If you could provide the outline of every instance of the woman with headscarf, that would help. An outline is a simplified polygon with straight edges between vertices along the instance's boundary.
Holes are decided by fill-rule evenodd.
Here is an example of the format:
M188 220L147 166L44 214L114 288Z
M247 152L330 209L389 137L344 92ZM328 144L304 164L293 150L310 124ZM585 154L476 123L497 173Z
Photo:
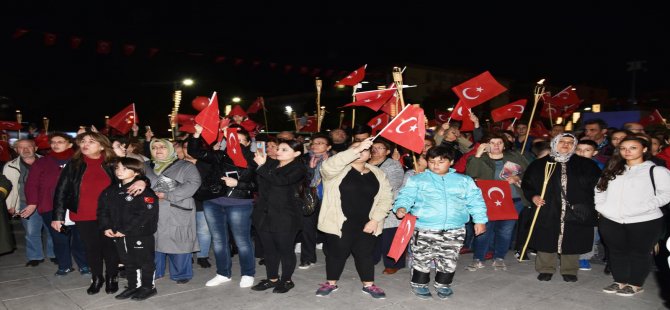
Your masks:
M179 284L188 283L193 276L191 259L192 253L199 250L197 239L195 216L196 209L193 196L199 187L201 182L199 173L195 165L187 161L178 159L172 143L165 139L155 139L150 142L151 161L146 163L146 175L151 182L152 188L159 199L159 216L158 227L155 237L155 243L156 279L163 277L165 272L166 257L170 259L170 278Z
M577 282L577 274L579 267L579 255L591 251L593 243L593 226L574 223L564 221L566 216L566 209L571 205L583 204L594 208L594 188L600 175L600 170L593 160L574 155L577 142L574 135L566 133L558 135L552 139L550 156L535 160L528 167L522 181L522 187L525 197L540 209L530 242L529 246L537 251L535 266L540 281L549 281L556 270L557 259L560 254L560 271L565 282ZM553 163L555 170L549 177L544 198L540 197L545 177L545 172Z

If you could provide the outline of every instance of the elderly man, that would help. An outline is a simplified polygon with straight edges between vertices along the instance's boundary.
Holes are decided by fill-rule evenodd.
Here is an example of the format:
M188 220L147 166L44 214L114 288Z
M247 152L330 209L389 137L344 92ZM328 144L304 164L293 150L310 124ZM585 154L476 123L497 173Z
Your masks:
M532 236L530 246L537 251L535 266L540 281L549 281L556 270L557 259L560 255L560 271L565 282L577 282L577 274L579 267L579 255L591 251L593 242L593 225L565 221L567 208L571 205L583 204L594 208L594 188L600 175L600 170L592 160L578 156L574 156L577 142L576 138L570 134L564 133L552 138L550 156L535 160L529 165L522 182L522 187L525 197L540 209ZM541 197L544 178L548 178L545 195ZM546 168L551 166L555 168L550 176L545 175L552 170Z
M20 139L15 142L14 149L19 156L16 158L6 163L3 169L3 173L12 184L13 189L7 196L6 201L9 214L15 216L20 216L25 232L27 262L25 266L37 266L45 259L42 240L42 230L46 231L47 237L47 255L55 261L52 240L48 233L48 227L43 221L42 217L36 213L36 205L27 205L25 193L25 187L30 168L39 157L36 153L37 149L34 140L26 139Z
M584 122L584 135L588 140L592 140L596 142L598 146L598 154L593 158L604 164L607 162L613 151L613 147L608 139L606 135L607 131L607 123L601 119L591 119Z

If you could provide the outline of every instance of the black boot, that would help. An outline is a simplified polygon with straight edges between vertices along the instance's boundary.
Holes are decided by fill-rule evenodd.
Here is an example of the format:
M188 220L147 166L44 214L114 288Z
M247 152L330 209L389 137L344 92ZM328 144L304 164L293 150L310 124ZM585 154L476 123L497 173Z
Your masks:
M109 276L108 274L105 284L105 292L108 294L113 294L117 292L119 288L118 283L118 276Z
M92 278L90 287L86 290L89 295L93 295L98 293L103 285L105 281L104 277L100 275L93 275Z
M133 300L141 301L151 297L157 294L157 290L154 288L146 287L142 286L144 287L140 287L137 291L131 298Z

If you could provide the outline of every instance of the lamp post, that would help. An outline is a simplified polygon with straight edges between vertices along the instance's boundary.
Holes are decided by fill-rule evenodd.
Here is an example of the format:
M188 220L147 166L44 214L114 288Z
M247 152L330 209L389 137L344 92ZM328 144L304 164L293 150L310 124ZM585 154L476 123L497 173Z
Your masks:
M182 79L181 83L175 85L175 89L173 95L173 103L174 103L171 115L170 116L170 126L172 134L172 140L176 140L176 134L178 130L178 122L177 122L180 105L182 98L182 91L181 86L189 87L195 84L194 80L190 78L187 78L183 80Z

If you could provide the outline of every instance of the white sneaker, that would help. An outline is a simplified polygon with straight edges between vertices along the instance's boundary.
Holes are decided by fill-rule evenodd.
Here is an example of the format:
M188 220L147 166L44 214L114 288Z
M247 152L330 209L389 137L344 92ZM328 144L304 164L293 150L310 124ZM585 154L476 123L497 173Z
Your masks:
M220 275L217 274L216 276L207 282L206 281L206 286L209 287L217 286L226 282L231 281L231 278Z
M242 276L241 279L239 286L242 288L247 288L253 286L254 282L254 277L252 276Z
M323 248L323 243L317 243L316 248L317 249L322 250Z

